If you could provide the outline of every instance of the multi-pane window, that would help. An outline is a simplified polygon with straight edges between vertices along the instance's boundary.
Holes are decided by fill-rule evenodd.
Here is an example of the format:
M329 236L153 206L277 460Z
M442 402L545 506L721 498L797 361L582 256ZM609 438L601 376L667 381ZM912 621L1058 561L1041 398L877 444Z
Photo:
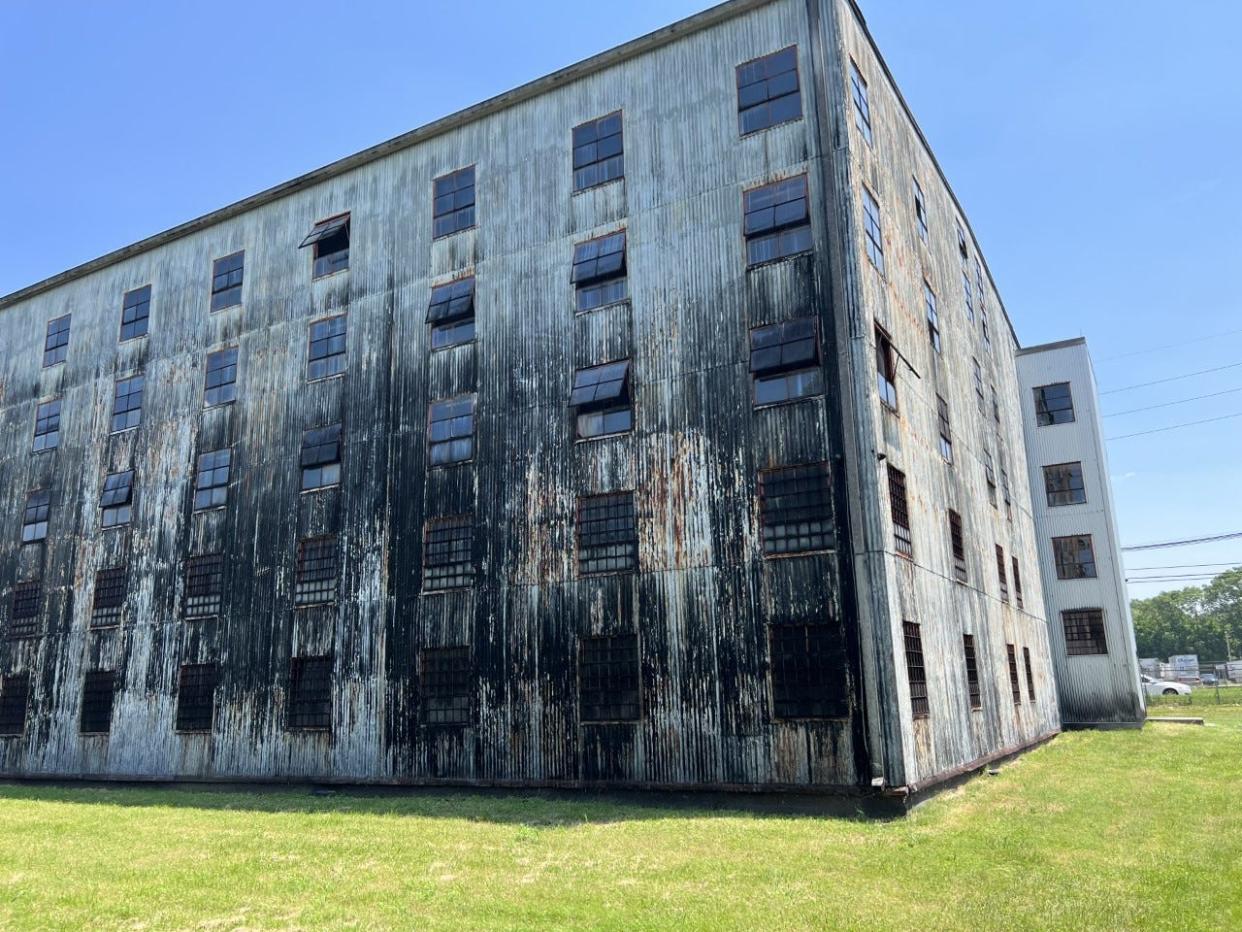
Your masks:
M631 721L640 719L640 679L638 637L634 634L585 637L580 638L579 669L579 719L584 722Z
M212 406L234 402L237 396L236 386L238 350L235 346L208 354L206 361L205 394L204 395L205 405Z
M147 285L124 294L120 338L121 342L146 335L148 331L149 315L151 295L151 286Z
M135 428L140 425L141 419L145 378L143 374L138 374L131 377L117 380L114 389L114 398L111 422L111 431L115 433Z
M995 544L995 550L996 564L998 577L1000 597L1002 602L1009 602L1009 588L1007 576L1007 567L1003 547L999 544Z
M468 276L432 288L426 320L431 326L431 349L445 348L471 342L475 337L475 276Z
M1043 467L1047 500L1049 507L1086 503L1085 485L1081 462L1071 462Z
M1001 482L1002 498L1006 508L1007 517L1012 521L1012 499L1008 473L1005 456L1003 447L1000 451L1001 460L1000 475Z
M903 621L904 650L910 695L912 716L917 719L929 717L930 708L924 659L921 641L921 630L919 624L908 621Z
M1097 574L1091 535L1074 535L1070 536L1052 538L1056 569L1058 578L1064 580L1086 578L1095 578Z
M770 626L771 683L774 715L782 719L821 718L841 718L849 714L845 648L838 629L829 624L775 623Z
M622 230L577 244L574 251L571 275L571 280L575 287L576 311L583 312L624 301L628 294L626 252L626 232Z
M967 677L968 693L971 710L982 709L980 681L974 640L974 636L966 633L963 637L963 643Z
M783 123L801 119L802 113L796 47L792 46L738 66L736 72L739 122L739 133L744 136Z
M1107 647L1102 609L1088 608L1065 611L1061 612L1067 656L1107 654Z
M939 449L943 459L949 463L953 463L953 448L951 426L947 401L941 396L937 395L937 411L939 442Z
M197 459L193 506L194 510L204 510L224 506L227 502L228 490L231 468L231 450L227 448L200 454Z
M350 248L350 214L346 213L317 222L310 232L299 245L299 248L313 247L312 279L321 278L349 268Z
M333 659L330 655L314 657L296 657L291 659L286 722L288 730L327 730L331 728L332 712L332 701L331 694Z
M576 411L577 435L581 440L627 432L633 427L632 403L628 377L630 360L621 360L598 366L576 370L574 377L570 405Z
M181 665L180 669L176 710L176 732L209 732L212 728L214 708L214 698L217 676L216 664L210 663Z
M244 250L213 261L210 310L213 311L241 304L244 267Z
M998 507L997 492L997 482L993 458L990 450L985 445L982 449L981 455L985 474L985 479L989 501L994 508Z
M420 651L420 712L423 723L430 725L469 725L473 720L473 704L475 689L475 678L470 655L470 648L465 646L430 648Z
M335 602L338 596L339 558L338 542L335 535L304 539L299 544L296 559L294 600L296 606L304 606Z
M912 542L908 506L905 474L889 464L888 473L891 517L894 529L895 550L898 554L907 557L913 557Z
M780 403L823 394L823 381L818 348L815 319L807 317L794 319L778 324L755 328L750 331L750 368L753 380L754 402L756 406Z
M49 321L46 328L45 343L42 367L48 367L65 361L67 355L71 325L71 315L67 314Z
M883 238L879 206L871 192L865 186L862 190L864 242L866 253L870 261L877 270L883 273L885 268L884 261Z
M897 372L896 360L897 354L891 339L887 332L877 324L875 328L875 340L877 388L882 405L895 412L898 406L896 382Z
M985 398L982 371L978 358L972 357L972 373L974 388L979 408L981 412L984 410Z
M759 496L763 551L767 557L831 549L835 544L828 465L824 463L807 464L761 471L759 475Z
M942 350L942 346L935 292L925 280L923 286L925 309L929 339L934 350L939 354Z
M471 514L433 519L427 522L424 539L423 590L431 591L471 586L474 580L474 524Z
M476 395L470 395L432 403L429 407L429 420L428 435L430 463L434 466L470 461L474 454L474 428Z
M9 623L6 633L7 637L16 638L36 636L39 632L39 620L42 604L42 584L40 580L30 580L15 584L12 591Z
M57 448L59 444L59 439L62 399L58 398L39 404L36 409L35 429L32 449L36 452L51 449Z
M636 513L633 493L627 491L590 496L578 497L576 523L578 551L578 568L580 575L631 572L637 568L638 552Z
M1035 684L1031 656L1029 647L1023 646L1023 655L1027 687L1028 692L1027 697L1029 702L1034 702L1036 697L1035 692Z
M575 127L572 132L572 151L574 191L579 191L622 178L624 173L623 131L622 112L618 111Z
M916 227L920 239L925 245L928 240L928 218L924 193L917 179L912 177L914 207Z
M110 731L116 675L114 671L92 671L85 674L83 685L79 730L83 734L104 734Z
M304 430L300 458L302 491L314 490L338 485L341 477L341 424Z
M748 265L753 266L809 251L813 247L809 217L807 176L802 175L745 191L743 195L744 223Z
M1067 381L1041 386L1034 388L1037 424L1043 426L1073 422L1075 417L1070 385Z
M20 735L24 733L29 704L30 688L30 678L28 673L0 677L0 735Z
M50 507L51 491L46 489L29 492L26 499L23 514L22 534L21 539L23 544L43 540L47 537L50 514Z
M434 179L433 187L433 239L447 236L475 225L475 168L473 165Z
M951 541L951 547L955 580L963 583L967 581L967 567L963 528L960 514L951 510L947 512Z
M851 61L850 66L850 76L851 90L856 126L868 144L872 144L872 131L868 92L868 86L855 63Z
M974 318L974 313L973 290L969 275L964 269L962 275L962 283L963 287L964 303L967 319L973 322Z
M990 348L991 344L989 314L986 304L984 303L982 291L980 293L979 304L979 308L982 338L985 346Z
M1016 604L1019 609L1024 609L1024 598L1020 570L1020 564L1017 556L1012 556L1012 569L1013 585Z
M312 381L329 377L342 373L346 367L347 316L342 314L311 323L309 330L307 379Z
M955 220L956 233L959 251L961 258L966 261L969 257L969 250L965 232L961 224L960 220Z
M122 566L96 571L91 618L91 628L115 626L120 623L127 593L127 583L128 575L126 566Z
M1009 674L1013 702L1016 706L1021 703L1021 690L1017 662L1015 645L1011 644L1006 644Z
M221 613L223 590L224 560L222 554L207 554L188 558L185 563L185 591L184 616L188 619L216 617Z
M106 528L128 524L132 518L133 470L128 470L107 475L100 498L101 517L101 527Z

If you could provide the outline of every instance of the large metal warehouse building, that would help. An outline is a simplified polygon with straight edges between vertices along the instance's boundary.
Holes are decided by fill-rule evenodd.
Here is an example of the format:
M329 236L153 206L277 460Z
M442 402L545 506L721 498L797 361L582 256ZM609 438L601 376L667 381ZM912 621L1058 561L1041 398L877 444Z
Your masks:
M437 122L0 299L0 605L0 775L42 777L802 789L903 796L1044 740L1060 728L1022 445L1013 332L973 234L851 1L734 0Z

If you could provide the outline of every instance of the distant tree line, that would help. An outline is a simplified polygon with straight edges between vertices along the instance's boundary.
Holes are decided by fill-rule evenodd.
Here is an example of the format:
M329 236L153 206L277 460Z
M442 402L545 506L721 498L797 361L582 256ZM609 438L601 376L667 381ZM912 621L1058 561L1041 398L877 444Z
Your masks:
M1202 662L1239 658L1242 654L1242 566L1219 574L1207 585L1160 593L1152 598L1131 601L1138 657L1153 657L1165 660L1174 654L1197 654Z

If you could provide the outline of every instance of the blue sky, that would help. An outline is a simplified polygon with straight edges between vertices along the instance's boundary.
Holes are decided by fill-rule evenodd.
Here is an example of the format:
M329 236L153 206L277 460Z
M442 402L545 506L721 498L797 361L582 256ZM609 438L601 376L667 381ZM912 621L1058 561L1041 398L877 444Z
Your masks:
M1242 362L1242 190L1237 169L1242 143L1242 83L1236 67L1242 3L1217 0L1020 4L959 0L863 0L867 21L969 215L1024 344L1084 335L1090 340L1102 391ZM524 4L276 3L147 4L7 1L0 6L0 198L9 222L0 251L0 295L186 220L704 8L701 2L639 0L606 5L544 0ZM1109 443L1123 543L1131 544L1242 531L1242 417ZM1220 392L1216 397L1106 419L1106 434L1113 436L1241 412L1242 365L1215 373L1102 396L1104 412L1118 412ZM1129 568L1242 561L1242 540L1130 555ZM1130 590L1140 597L1180 583L1144 583Z

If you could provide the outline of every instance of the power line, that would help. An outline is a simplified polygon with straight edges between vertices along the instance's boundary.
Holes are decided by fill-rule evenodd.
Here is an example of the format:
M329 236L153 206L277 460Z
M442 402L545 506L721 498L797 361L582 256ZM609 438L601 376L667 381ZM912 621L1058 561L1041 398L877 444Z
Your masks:
M1126 439L1183 428L1242 417L1242 412L1232 414L1166 426L1159 428L1106 438L1107 441Z
M1235 561L1233 562L1192 564L1180 565L1163 565L1143 567L1136 567L1130 568L1130 572L1140 572L1179 569L1188 569L1212 567L1229 567L1242 566L1242 561Z
M1242 329L1227 331L1223 333L1200 337L1176 343L1165 344L1160 346L1119 354L1102 358L1101 361L1105 361L1130 357L1193 344L1210 340L1242 333Z
M1197 371L1176 376L1132 385L1100 392L1099 395L1106 395L1169 382L1176 381L1196 376L1230 369L1242 367L1242 361L1233 364Z
M1201 544L1242 537L1242 531L1237 531L1217 535L1147 544L1126 546L1121 547L1121 551L1135 551L1161 549L1173 547Z
M1217 574L1199 574L1197 575L1165 576L1166 577L1127 577L1125 581L1129 583L1152 582L1162 583L1173 582L1183 582L1207 580L1215 579Z
M1187 403L1198 400L1242 392L1242 387L1201 395L1185 399L1116 412L1104 414L1104 418L1132 414Z

